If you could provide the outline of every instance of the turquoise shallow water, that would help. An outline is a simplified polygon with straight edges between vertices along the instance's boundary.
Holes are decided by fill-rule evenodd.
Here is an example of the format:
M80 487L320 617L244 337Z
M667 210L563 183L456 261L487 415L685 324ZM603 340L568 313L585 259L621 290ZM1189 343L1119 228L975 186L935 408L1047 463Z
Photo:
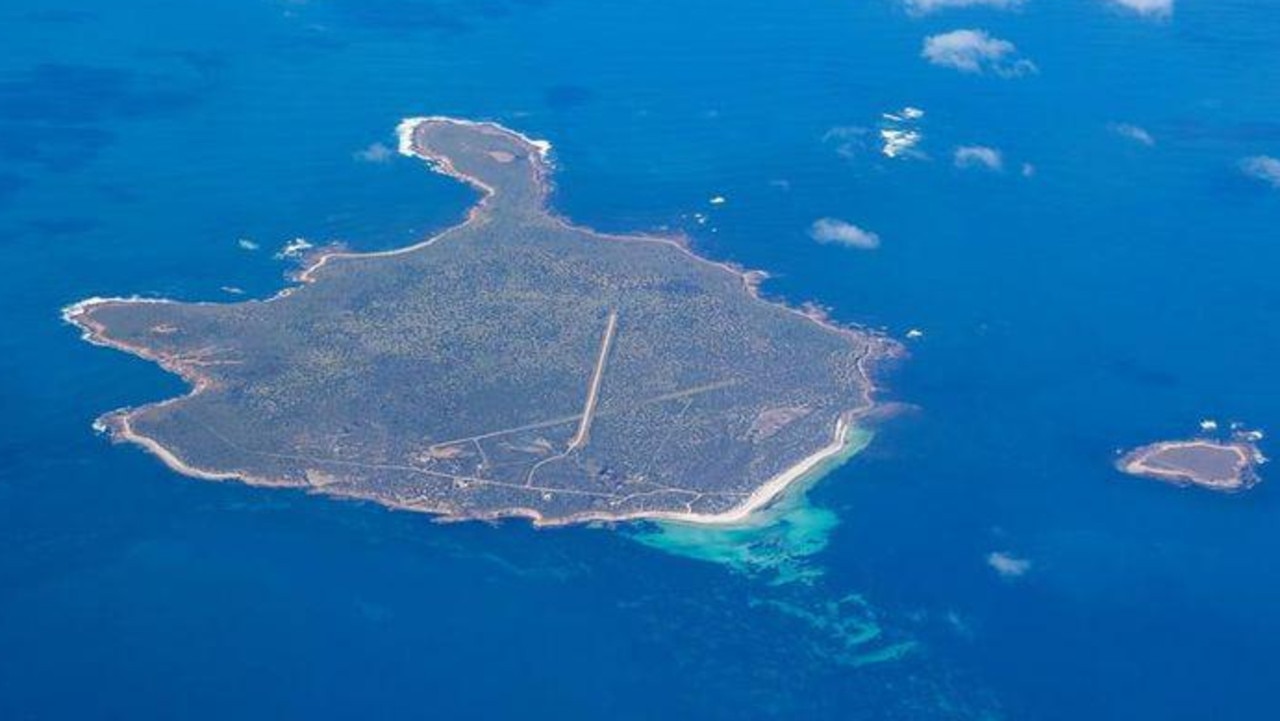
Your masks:
M236 0L198 8L155 0L17 2L0 7L0 236L9 266L0 293L7 331L0 340L0 649L0 718L515 717L1202 719L1274 717L1279 588L1276 492L1270 482L1231 498L1123 478L1110 467L1116 449L1194 432L1202 417L1280 428L1276 381L1280 192L1240 171L1241 158L1280 154L1280 6L1237 0L1179 0L1170 19L1139 18L1109 2L1028 1L1013 13L972 8L914 17L895 2L605 4L571 0L452 2L425 0ZM57 310L83 296L136 293L196 299L270 295L289 267L271 255L295 236L371 249L400 245L462 217L469 191L379 150L401 116L438 113L492 119L554 142L558 208L594 228L685 231L699 252L771 272L767 295L828 305L837 320L924 334L886 380L888 399L913 407L877 429L874 441L746 543L684 545L727 565L662 551L615 530L441 524L368 506L178 478L135 449L110 445L88 429L99 412L180 392L181 382L138 360L79 343ZM969 27L1012 42L1040 71L1011 79L933 66L920 57L924 37ZM924 109L918 158L885 158L877 135L905 105ZM875 251L814 242L807 231L821 217L845 219L881 236ZM957 146L999 148L1002 171L955 167ZM1153 145L1118 132L1122 123L1145 128Z
M674 554L718 564L741 574L762 578L770 584L811 583L822 576L822 568L813 564L813 558L825 549L840 519L834 511L811 503L808 496L813 486L832 473L869 445L875 435L871 431L855 428L848 431L842 452L820 464L803 477L794 481L780 498L740 522L712 526L675 522L637 524L624 530L643 544Z

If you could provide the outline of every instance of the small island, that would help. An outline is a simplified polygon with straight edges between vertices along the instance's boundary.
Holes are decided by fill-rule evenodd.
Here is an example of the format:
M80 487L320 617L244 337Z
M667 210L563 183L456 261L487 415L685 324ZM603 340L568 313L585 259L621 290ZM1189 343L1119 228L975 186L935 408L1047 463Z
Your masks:
M1160 442L1140 447L1122 456L1117 463L1117 468L1127 474L1159 480L1180 485L1193 485L1221 492L1233 492L1247 489L1259 481L1255 468L1265 460L1250 434L1239 433L1228 441L1201 439Z
M761 275L696 256L680 238L605 234L574 225L549 209L549 145L493 123L432 117L407 119L399 127L400 151L474 187L481 197L464 222L412 246L383 252L317 251L298 275L299 283L266 300L221 303L132 298L92 298L65 308L64 316L88 341L149 359L190 382L186 396L108 413L97 424L117 439L138 444L187 476L302 489L455 519L525 517L546 525L596 520L661 519L709 524L738 522L848 454L859 423L875 408L872 374L878 363L901 354L901 345L872 331L836 326L819 313L761 299L757 289Z

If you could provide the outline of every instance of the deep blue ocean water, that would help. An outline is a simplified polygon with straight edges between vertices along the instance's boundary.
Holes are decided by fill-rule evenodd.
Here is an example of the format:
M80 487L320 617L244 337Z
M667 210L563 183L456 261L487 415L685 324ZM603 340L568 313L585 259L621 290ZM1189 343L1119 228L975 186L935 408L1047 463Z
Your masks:
M1263 719L1280 715L1274 680L1280 677L1280 493L1270 484L1230 497L1123 477L1110 467L1117 449L1191 433L1205 416L1279 432L1280 190L1240 173L1241 158L1280 152L1280 3L1179 0L1171 19L1140 18L1103 1L1028 0L1020 11L954 10L913 18L894 0L597 4L583 0L234 0L205 4L9 0L0 7L0 235L5 253L0 354L0 719L439 718ZM183 384L145 362L81 343L57 311L83 296L139 293L196 300L269 295L290 267L271 255L295 236L367 249L400 246L462 217L471 193L405 158L361 159L404 115L445 114L496 120L554 143L558 209L594 228L686 231L699 252L771 272L767 295L829 306L837 320L925 335L908 343L912 357L888 376L886 398L915 407L881 428L871 447L814 488L810 498L841 521L812 563L825 572L814 584L785 584L653 550L609 529L535 530L522 523L445 525L372 506L180 478L135 448L112 446L89 429L98 413L179 393ZM925 35L973 27L1012 41L1040 72L1011 79L934 67L919 56ZM904 105L924 109L917 159L883 157L874 133ZM814 243L806 231L818 217L842 217L882 236L874 252ZM891 661L849 663L844 618L912 650ZM1001 149L1004 172L954 168L951 150L970 144ZM1022 576L1001 576L986 561L996 551L1031 563ZM1121 137L1120 122L1145 127L1154 146Z

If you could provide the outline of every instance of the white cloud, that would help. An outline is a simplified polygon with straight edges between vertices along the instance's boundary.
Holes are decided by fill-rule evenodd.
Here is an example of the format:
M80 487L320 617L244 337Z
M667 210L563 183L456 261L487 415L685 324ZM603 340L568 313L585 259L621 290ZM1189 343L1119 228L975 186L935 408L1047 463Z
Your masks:
M850 160L856 158L866 147L866 136L871 132L868 128L853 126L838 126L830 129L825 133L822 139L824 143L833 143L836 149L836 153L842 157Z
M388 161L393 157L394 153L391 148L382 143L374 143L359 151L354 154L356 159L364 162L377 163L383 163Z
M1113 123L1109 126L1111 131L1120 136L1146 146L1151 147L1156 144L1155 138L1145 129L1136 125L1125 123Z
M919 128L926 113L922 108L906 106L898 110L882 112L878 123L874 127L854 126L839 126L829 129L822 138L824 143L834 144L838 155L852 160L868 152L877 152L891 159L927 159L927 155L917 147L925 137Z
M1172 15L1175 0L1111 0L1112 3L1123 7L1142 16L1160 18L1166 18Z
M956 167L962 169L979 168L997 172L1003 170L1003 158L1001 152L994 148L983 146L960 146L954 150L954 163Z
M1242 172L1251 177L1269 184L1275 188L1280 189L1280 158L1268 156L1251 156L1240 161L1239 166Z
M1032 61L1019 56L1017 48L1012 42L991 36L986 31L974 29L962 29L926 37L920 55L932 64L972 74L984 74L989 72L1002 77L1016 77L1035 73L1039 70Z
M817 220L809 227L809 236L819 243L830 243L863 250L871 250L880 246L880 237L876 234L863 229L851 223L837 218L825 217Z
M998 551L989 554L986 558L987 564L1003 577L1012 578L1023 576L1032 568L1031 560L1020 558L1006 552Z
M904 4L908 12L913 15L922 15L945 9L975 7L987 7L999 9L1008 9L1015 8L1021 5L1023 0L904 0Z
M917 129L926 112L914 106L907 106L898 111L882 113L879 134L881 142L881 153L888 158L906 158L925 159L925 154L917 148L925 136Z
M892 158L906 157L911 158L921 158L921 154L916 148L923 138L922 134L915 130L905 130L893 128L884 128L879 131L882 142L881 153L887 157Z

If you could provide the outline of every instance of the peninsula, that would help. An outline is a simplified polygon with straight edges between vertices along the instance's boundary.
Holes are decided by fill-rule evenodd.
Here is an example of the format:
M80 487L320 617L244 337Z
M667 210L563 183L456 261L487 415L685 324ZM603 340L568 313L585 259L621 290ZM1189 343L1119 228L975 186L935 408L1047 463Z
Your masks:
M571 224L549 209L549 145L495 124L430 116L405 120L399 127L400 151L476 188L480 196L465 221L415 245L385 252L326 251L310 259L295 285L266 300L220 303L97 297L68 306L63 315L88 341L149 359L190 382L186 396L108 413L97 422L116 439L141 445L177 471L195 477L304 489L457 519L529 518L540 524L643 518L715 524L736 522L773 501L791 484L840 458L858 421L874 408L872 372L878 362L901 353L899 344L872 332L836 326L818 315L765 300L756 291L760 275L698 257L678 238L605 234Z

